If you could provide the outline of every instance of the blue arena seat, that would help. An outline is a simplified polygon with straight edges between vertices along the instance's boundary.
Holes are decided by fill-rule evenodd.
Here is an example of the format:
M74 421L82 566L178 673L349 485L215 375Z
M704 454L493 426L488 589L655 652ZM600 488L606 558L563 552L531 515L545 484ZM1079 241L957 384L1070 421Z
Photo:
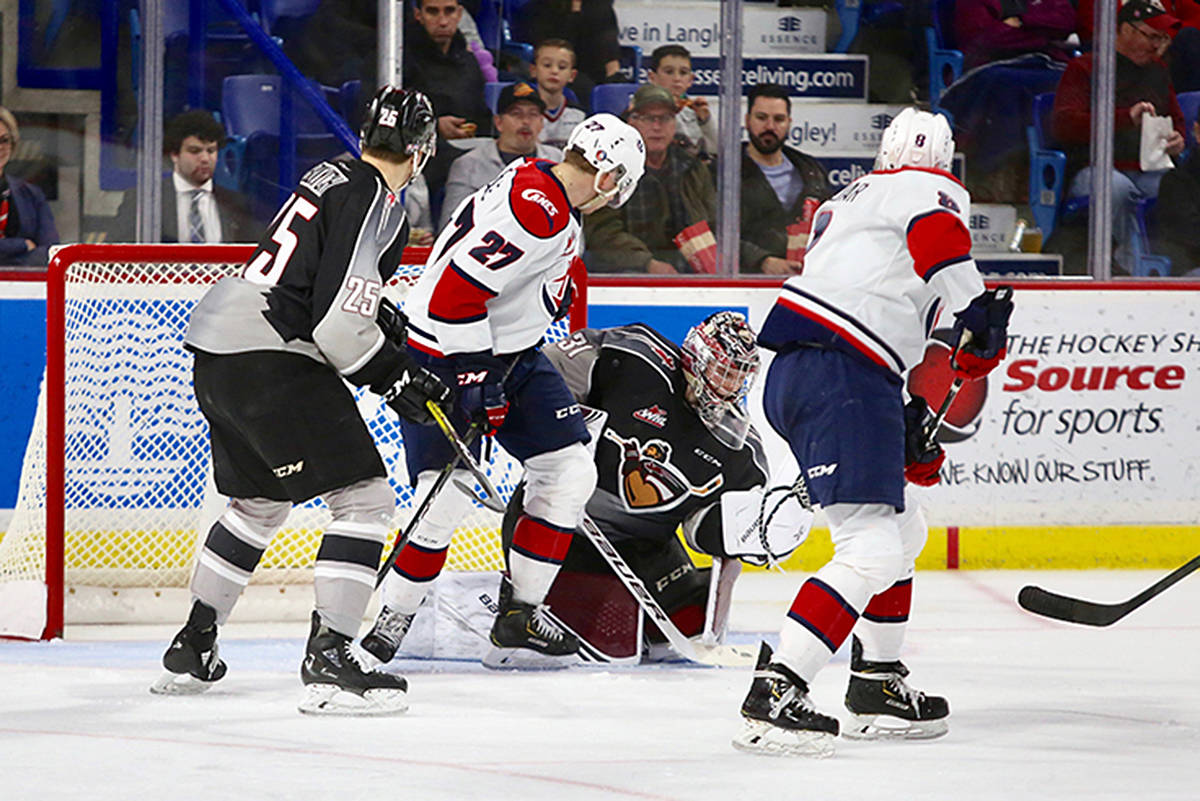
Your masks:
M630 99L637 89L639 84L631 83L610 83L597 85L593 88L590 101L592 113L609 113L619 116L623 115L628 107Z

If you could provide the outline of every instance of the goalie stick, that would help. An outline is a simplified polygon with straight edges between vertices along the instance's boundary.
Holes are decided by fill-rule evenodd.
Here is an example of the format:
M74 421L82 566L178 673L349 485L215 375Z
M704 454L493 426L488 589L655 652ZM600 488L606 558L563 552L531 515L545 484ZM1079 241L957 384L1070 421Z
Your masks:
M585 513L582 518L580 528L642 608L664 635L673 648L688 660L716 666L744 666L755 664L756 655L753 649L727 645L711 645L694 642L682 633L647 589L645 585L590 517Z
M1104 604L1070 597L1051 592L1029 584L1020 590L1017 600L1021 607L1036 614L1068 622L1093 626L1106 626L1111 625L1164 591L1190 574L1200 568L1200 554L1149 587L1128 600L1120 603Z

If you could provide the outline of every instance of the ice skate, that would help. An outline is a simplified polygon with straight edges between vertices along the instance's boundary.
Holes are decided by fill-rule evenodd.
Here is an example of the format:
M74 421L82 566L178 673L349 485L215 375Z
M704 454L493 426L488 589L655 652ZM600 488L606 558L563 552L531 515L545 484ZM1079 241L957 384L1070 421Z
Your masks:
M367 668L365 664L366 656L353 646L352 638L330 629L322 623L318 613L314 612L305 658L301 668L301 678L305 686L305 694L298 707L302 713L318 715L376 716L399 714L407 710L407 682L403 677Z
M563 627L544 605L537 606L516 601L503 592L500 610L489 635L494 648L482 659L484 666L495 669L557 669L580 663L578 638Z
M861 641L856 637L852 641L851 675L844 703L851 714L844 736L851 739L906 739L919 740L936 738L947 734L949 709L946 699L939 696L929 696L908 686L905 679L910 670L901 662L871 662L863 659Z
M761 645L751 687L741 709L744 720L743 729L731 742L738 750L777 756L800 756L826 758L834 754L834 739L840 730L838 720L817 711L809 697L807 684L782 664L771 662L772 650L766 642Z
M415 617L415 613L406 614L398 612L385 605L381 610L372 629L362 640L362 648L384 664L391 661L408 631Z
M226 674L227 666L218 656L216 614L213 608L197 600L193 604L188 620L175 636L161 660L166 671L151 687L150 692L157 694L197 694L206 691Z

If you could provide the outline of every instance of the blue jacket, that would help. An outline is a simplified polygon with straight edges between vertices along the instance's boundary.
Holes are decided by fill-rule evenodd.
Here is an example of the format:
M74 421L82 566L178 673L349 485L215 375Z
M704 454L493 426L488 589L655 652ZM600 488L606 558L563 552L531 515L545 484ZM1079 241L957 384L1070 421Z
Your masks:
M43 193L39 188L12 176L7 176L11 194L10 202L16 207L20 231L0 239L0 265L44 266L48 264L50 246L59 244L59 236L52 213ZM27 251L26 238L37 244L33 251Z

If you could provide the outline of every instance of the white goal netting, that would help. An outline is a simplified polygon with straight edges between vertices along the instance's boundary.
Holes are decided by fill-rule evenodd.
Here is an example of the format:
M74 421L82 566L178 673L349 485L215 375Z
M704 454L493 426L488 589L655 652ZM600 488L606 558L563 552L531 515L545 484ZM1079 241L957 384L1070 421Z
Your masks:
M56 614L58 592L65 596L66 623L178 620L178 608L155 609L155 601L187 588L196 551L225 502L212 487L207 427L191 393L191 356L181 346L191 309L212 283L239 269L251 248L194 246L75 246L60 251L52 267L48 297L48 366L22 468L16 507L7 531L0 534L0 633L37 638ZM310 584L320 533L330 514L318 499L295 509L264 555L250 588L285 594L290 586ZM376 395L359 390L359 406L381 452L397 497L397 528L402 528L413 508L397 417ZM498 515L479 506L462 521L449 552L447 570L469 571L501 569ZM490 478L506 499L519 479L519 465L497 446L491 459ZM388 292L395 298L418 276L423 263L404 265ZM58 584L56 565L60 538L62 581ZM551 336L569 331L565 320ZM410 251L406 262L424 255Z

